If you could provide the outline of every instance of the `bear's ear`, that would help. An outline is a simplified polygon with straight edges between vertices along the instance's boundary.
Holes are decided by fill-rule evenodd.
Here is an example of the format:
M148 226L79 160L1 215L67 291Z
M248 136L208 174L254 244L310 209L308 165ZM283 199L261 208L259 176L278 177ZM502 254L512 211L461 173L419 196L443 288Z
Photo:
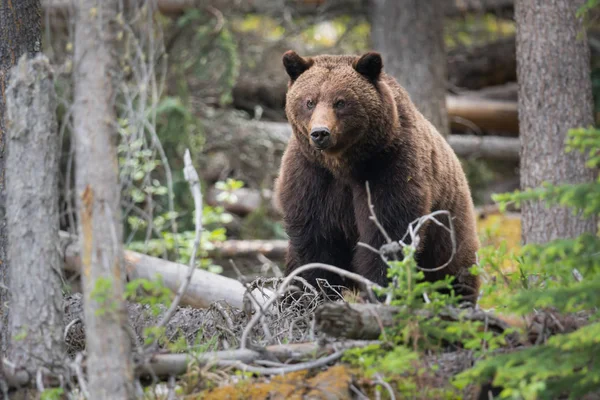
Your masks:
M353 63L353 67L357 72L371 80L376 80L379 76L382 70L383 66L382 58L380 54L376 52L370 52L365 54Z
M283 64L288 74L292 81L294 81L303 73L311 67L313 62L311 59L307 59L300 57L297 53L292 50L290 50L283 54Z

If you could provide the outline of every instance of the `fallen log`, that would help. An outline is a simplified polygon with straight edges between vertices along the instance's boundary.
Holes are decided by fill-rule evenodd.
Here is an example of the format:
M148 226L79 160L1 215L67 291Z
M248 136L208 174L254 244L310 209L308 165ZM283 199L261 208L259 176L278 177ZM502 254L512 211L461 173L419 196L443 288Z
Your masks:
M517 102L485 99L480 97L472 96L460 96L448 95L446 101L447 107L452 129L461 131L468 130L496 131L503 132L518 133L519 129L518 122L518 109Z
M223 301L234 307L243 309L245 304L245 298L246 289L239 281L200 269L196 269L193 274L188 288L182 299L181 304L199 308L207 308L214 302ZM168 261L131 251L125 251L124 255L128 280L141 278L152 280L161 275L164 285L175 293L178 289L182 280L186 278L189 266ZM79 272L81 263L77 239L65 232L60 232L61 246L64 250L64 265L66 270L73 272ZM261 303L268 299L256 288L252 293L253 297Z
M399 323L395 316L402 310L398 307L378 304L353 304L336 302L323 304L315 310L315 321L317 330L332 337L339 338L369 340L379 338L384 328L393 326ZM447 308L439 314L444 319L454 321L465 320L486 322L487 328L500 333L511 327L508 323L492 314L479 309L460 310L453 308ZM423 316L433 316L422 310Z
M457 156L464 158L479 158L489 160L496 160L517 163L520 157L520 142L518 138L494 136L458 135L450 135L447 140Z

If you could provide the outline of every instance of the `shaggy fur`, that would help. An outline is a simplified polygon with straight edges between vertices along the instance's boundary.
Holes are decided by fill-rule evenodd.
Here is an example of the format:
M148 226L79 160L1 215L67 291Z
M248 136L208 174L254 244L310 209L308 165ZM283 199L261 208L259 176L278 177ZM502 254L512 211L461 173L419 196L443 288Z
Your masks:
M290 78L286 102L286 113L294 131L283 157L279 176L276 182L276 197L290 241L286 263L287 274L305 263L322 262L353 271L381 285L387 284L386 265L379 256L356 244L359 240L379 249L386 240L370 219L365 184L368 180L377 217L391 237L396 240L403 237L411 221L437 210L448 210L453 217L458 249L451 263L441 271L425 273L426 280L440 280L447 274L455 276L455 290L467 300L474 301L480 282L467 271L476 261L476 252L479 246L473 205L468 184L458 159L446 141L415 107L407 93L394 79L383 72L381 56L374 52L361 56L319 56L304 59L290 50L283 57L283 63ZM451 241L448 232L430 222L421 232L421 241L417 254L417 263L424 268L435 268L447 262L451 255ZM320 151L311 140L310 133L314 127L327 127L331 133L329 146ZM324 278L334 285L354 286L334 274L316 270L303 276L314 285L316 278Z

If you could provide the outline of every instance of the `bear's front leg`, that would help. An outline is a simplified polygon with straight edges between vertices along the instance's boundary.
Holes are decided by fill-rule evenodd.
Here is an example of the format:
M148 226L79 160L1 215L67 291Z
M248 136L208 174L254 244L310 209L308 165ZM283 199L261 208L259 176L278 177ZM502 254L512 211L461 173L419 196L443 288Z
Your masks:
M392 241L397 241L403 238L411 222L429 213L431 205L429 191L410 181L405 183L379 181L369 183L371 199L377 219ZM359 241L365 243L378 250L388 241L381 230L371 218L371 213L368 203L368 197L365 185L356 185L353 189L353 202L359 234ZM387 273L388 267L380 255L362 246L357 246L353 260L353 271L382 286L386 286L388 282ZM423 240L426 226L421 231ZM398 253L397 258L402 259L403 255Z
M282 213L286 232L289 237L289 245L286 260L286 275L307 263L323 263L350 270L353 248L358 236L356 229L352 204L352 193L349 187L336 180L329 171L304 159L300 154L287 153L283 161L284 167L277 181L277 199ZM330 285L335 286L340 285L345 286L345 281L337 274L319 269L314 269L300 275L316 288L316 282L318 278L327 280Z

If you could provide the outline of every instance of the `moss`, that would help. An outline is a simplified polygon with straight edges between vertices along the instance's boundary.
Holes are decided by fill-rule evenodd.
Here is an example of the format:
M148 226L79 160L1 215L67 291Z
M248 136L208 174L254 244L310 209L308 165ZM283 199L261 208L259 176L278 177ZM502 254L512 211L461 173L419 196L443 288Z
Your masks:
M212 400L223 400L228 399L245 400L264 399L277 400L281 399L300 400L304 398L330 400L351 398L350 385L353 379L349 369L343 365L337 365L315 375L308 371L294 372L280 376L276 376L268 380L251 379L238 384L225 386L201 393L195 399Z

